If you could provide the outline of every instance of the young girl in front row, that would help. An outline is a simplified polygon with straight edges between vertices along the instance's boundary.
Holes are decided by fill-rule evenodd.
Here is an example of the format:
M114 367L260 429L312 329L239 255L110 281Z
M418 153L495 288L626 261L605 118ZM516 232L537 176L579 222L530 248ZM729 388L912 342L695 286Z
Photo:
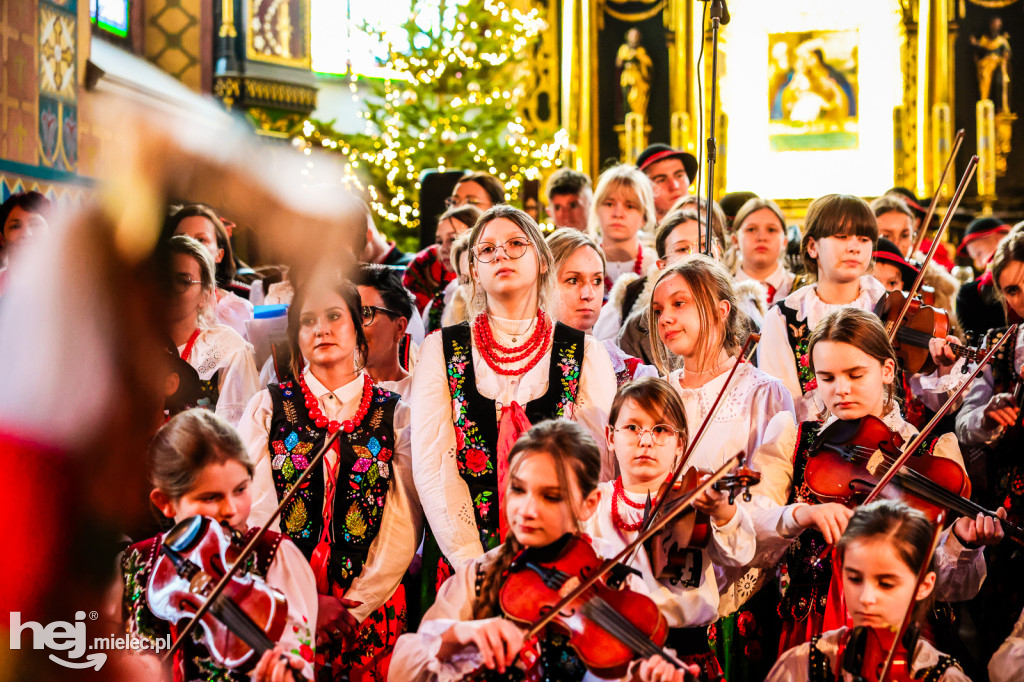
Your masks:
M616 552L634 539L642 523L647 498L654 500L684 451L688 438L687 422L682 401L669 383L659 378L644 378L626 384L619 389L612 404L607 435L609 450L614 452L621 475L613 481L601 483L598 489L601 495L598 510L585 525L590 536L610 542ZM717 679L722 672L715 655L709 649L706 626L719 618L719 591L715 571L716 566L743 567L754 558L755 542L752 523L743 505L729 505L725 494L711 490L700 498L694 506L711 517L709 541L706 548L681 546L672 551L671 569L656 577L647 552L638 551L636 562L649 591L667 618L670 628L667 644L685 661L700 665L703 679Z
M884 646L889 643L894 629L898 628L912 602L917 602L913 616L920 620L926 612L937 581L935 561L931 554L933 525L923 514L899 502L881 500L856 509L836 547L842 565L842 581L847 609L854 628L865 627L878 631ZM771 682L809 682L871 678L877 671L847 671L842 668L843 652L849 641L851 629L844 626L815 637L810 641L783 653L767 679ZM954 659L939 652L927 641L919 639L907 663L909 677L930 682L968 680ZM931 568L918 586L918 574L926 561Z
M487 679L520 680L526 678L564 681L594 679L566 643L567 639L548 628L534 648L537 669L526 671L520 653L524 645L524 629L503 617L498 598L506 575L515 561L521 564L531 558L550 562L563 548L567 534L580 532L580 525L597 511L601 495L597 487L602 458L594 440L583 428L566 420L551 420L533 427L517 441L509 455L509 483L502 514L506 514L510 529L504 543L481 557L457 565L453 576L443 584L432 607L425 614L418 632L401 636L396 646L390 669L391 679L414 682L457 680L486 667ZM632 666L639 680L683 680L684 670L673 670L668 664L657 657ZM609 554L594 540L598 554Z
M815 283L800 288L771 309L765 317L758 353L758 366L767 373L781 379L792 395L798 420L810 419L821 410L817 383L808 360L809 337L820 321L831 312L847 307L870 311L886 292L884 286L868 273L878 232L876 219L868 204L856 196L832 194L816 199L808 209L801 249L806 271L817 279ZM914 389L926 406L935 409L944 401L946 392L956 389L965 376L953 366L955 358L946 345L958 341L953 337L931 339L929 350L939 369L933 374L915 377L918 382Z
M241 440L230 424L206 410L197 408L176 415L158 431L150 446L151 476L154 487L149 498L164 517L179 522L195 515L207 516L231 530L239 550L259 529L246 527L251 504L250 486L253 469ZM277 647L263 655L252 674L258 680L285 679L289 668L303 679L313 678L313 631L317 615L317 598L314 577L302 553L286 536L270 531L265 535L257 549L249 571L283 593L288 603L287 623ZM129 635L154 642L170 633L176 639L179 625L159 619L151 609L150 578L159 558L164 534L128 547L122 559L123 596L122 611ZM249 674L220 668L211 658L205 643L191 635L174 656L174 680L250 680ZM160 675L154 660L125 660L138 678L146 674ZM154 664L149 670L134 669Z
M897 359L877 316L855 308L844 308L827 316L811 334L808 353L826 411L824 421L805 421L798 426L792 466L792 489L788 506L755 515L759 543L772 537L793 540L779 569L782 595L778 610L784 621L780 652L806 641L845 618L829 593L834 569L829 556L819 561L820 552L839 540L853 512L839 503L823 503L809 487L804 475L809 459L817 455L816 446L819 434L838 420L855 421L868 416L878 417L908 445L918 431L901 417L893 389ZM961 518L943 534L937 553L938 579L936 595L939 600L956 601L973 598L985 576L985 561L979 549L965 549L1000 540L1002 529L980 515L977 519ZM927 439L915 454L948 458L964 466L955 434L948 433Z

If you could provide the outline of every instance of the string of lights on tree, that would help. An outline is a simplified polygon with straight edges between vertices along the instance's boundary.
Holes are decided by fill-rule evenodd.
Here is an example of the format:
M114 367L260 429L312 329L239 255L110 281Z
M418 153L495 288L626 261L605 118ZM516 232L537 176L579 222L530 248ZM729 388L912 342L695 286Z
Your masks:
M519 111L530 67L522 51L546 26L535 9L525 13L498 0L470 0L456 4L434 1L417 2L402 28L408 35L409 52L401 54L389 44L387 65L393 76L381 79L361 79L370 95L362 99L366 124L363 134L343 136L335 131L331 122L307 120L295 143L308 154L317 147L344 155L349 185L367 194L375 214L396 228L412 231L419 227L419 175L430 168L485 170L503 181L508 202L517 201L525 179L535 179L561 163L570 141L564 128L547 139L528 129ZM386 41L383 33L368 25L362 28ZM358 76L349 74L349 86L355 94Z

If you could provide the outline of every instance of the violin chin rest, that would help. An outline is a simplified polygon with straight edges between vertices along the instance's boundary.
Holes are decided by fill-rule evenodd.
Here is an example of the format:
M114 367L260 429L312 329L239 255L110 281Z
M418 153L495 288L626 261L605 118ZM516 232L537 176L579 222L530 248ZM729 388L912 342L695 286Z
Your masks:
M203 536L208 520L199 514L183 520L177 524L169 531L164 536L163 544L170 549L180 553L188 552L199 538Z

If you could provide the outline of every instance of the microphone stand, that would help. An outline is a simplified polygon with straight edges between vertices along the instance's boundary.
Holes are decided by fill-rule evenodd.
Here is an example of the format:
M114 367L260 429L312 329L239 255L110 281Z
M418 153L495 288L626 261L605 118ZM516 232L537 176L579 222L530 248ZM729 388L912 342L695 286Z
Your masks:
M712 207L714 199L714 171L717 155L716 135L717 101L717 72L719 28L726 10L722 0L711 0L710 11L712 30L712 65L709 134L706 144L707 199L704 254L712 256Z

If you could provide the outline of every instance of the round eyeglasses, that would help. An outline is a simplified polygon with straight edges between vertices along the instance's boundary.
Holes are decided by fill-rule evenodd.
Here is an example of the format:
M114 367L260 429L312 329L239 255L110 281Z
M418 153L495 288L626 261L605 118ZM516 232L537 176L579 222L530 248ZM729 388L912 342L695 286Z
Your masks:
M642 439L644 434L650 434L652 443L657 446L661 446L669 444L680 434L680 431L666 424L660 424L656 425L650 429L646 429L634 424L627 424L622 427L615 427L614 432L622 434L625 445L638 446Z
M527 249L533 242L525 238L513 238L501 244L496 244L488 242L480 242L474 248L474 253L478 261L482 263L491 263L497 256L498 250L501 249L509 259L516 259L520 258L525 254Z
M393 318L396 318L401 316L398 312L382 307L370 305L365 305L361 307L362 326L368 326L372 324L378 312L383 313Z

